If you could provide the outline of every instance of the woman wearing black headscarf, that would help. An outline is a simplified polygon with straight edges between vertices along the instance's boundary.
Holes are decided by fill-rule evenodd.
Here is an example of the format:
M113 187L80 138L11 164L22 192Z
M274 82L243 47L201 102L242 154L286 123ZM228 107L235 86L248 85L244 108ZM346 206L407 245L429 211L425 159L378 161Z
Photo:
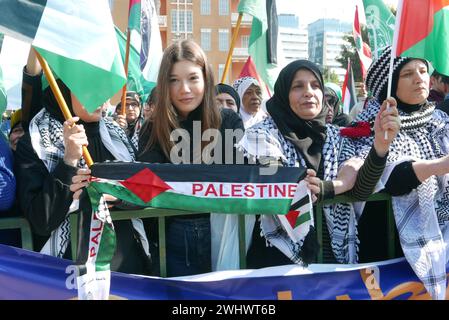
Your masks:
M257 158L260 163L275 161L280 165L294 167L304 166L308 168L306 180L312 193L323 200L351 190L349 194L358 199L366 199L372 192L383 170L389 145L399 129L399 123L394 105L387 111L384 105L376 120L374 145L365 163L350 160L342 165L339 160L342 138L337 127L325 123L328 108L323 101L324 87L321 73L315 64L306 60L298 60L287 65L280 73L275 85L273 97L267 101L267 109L270 116L258 125L247 130L244 137L238 144L248 158ZM262 215L260 225L264 238L280 250L285 256L271 247L267 247L258 235L260 231L257 226L253 234L253 246L248 255L248 263L251 268L289 263L310 263L315 261L317 248L313 225L312 222L308 232L299 243L291 241L287 233L277 221L275 216ZM352 215L348 215L345 219L334 218L335 206L326 206L324 210L329 232L325 228L323 248L325 262L336 262L342 248L336 243L329 244L330 240L341 237L351 241L352 235L338 235L339 224L354 223ZM353 211L348 205L340 210ZM388 140L384 139L384 131L388 131Z
M220 107L227 108L232 110L237 113L239 113L240 107L240 98L238 94L233 87L232 87L226 84L220 83L215 86L216 96L216 101L219 106Z
M54 256L70 258L70 231L68 215L77 206L77 202L73 201L74 193L78 196L87 181L77 180L88 175L77 175L77 173L89 173L82 158L82 146L86 145L95 163L110 160L134 161L134 151L125 133L117 124L102 117L102 106L90 113L83 107L62 81L58 80L58 84L70 110L74 117L66 121L50 88L46 88L40 101L33 100L44 107L31 119L27 132L18 142L15 160L15 172L18 184L18 197L21 208L35 232L46 240L40 252ZM146 238L141 221L118 221L114 223L117 240L117 249L111 264L111 270L133 273L149 274L150 268L146 247ZM28 78L28 86L41 88L40 75Z

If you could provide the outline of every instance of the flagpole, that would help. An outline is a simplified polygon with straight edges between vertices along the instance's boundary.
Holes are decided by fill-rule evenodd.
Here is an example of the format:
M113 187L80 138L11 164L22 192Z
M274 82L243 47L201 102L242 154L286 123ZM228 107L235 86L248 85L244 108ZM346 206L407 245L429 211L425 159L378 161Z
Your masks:
M243 15L243 13L241 12L238 17L236 28L233 34L232 40L231 41L231 45L228 54L224 70L222 76L221 83L224 83L228 72L231 61L232 56L235 44L239 31Z
M128 67L129 61L130 41L130 30L128 27L127 32L127 37L125 55L125 60L124 67L126 78L127 80L128 76ZM126 81L122 89L121 104L121 113L122 115L126 115L126 97L127 85L127 81Z
M33 48L36 54L38 60L41 65L45 75L49 83L51 89L53 93L64 116L65 120L67 120L73 117L69 109L57 83L51 70L48 65L46 61L38 52L38 51ZM93 161L89 152L86 146L82 146L83 156L89 168L93 163Z
M397 10L395 25L395 29L393 39L393 45L392 43L390 62L388 79L387 92L387 98L391 96L391 90L393 71L394 64L394 60L396 56L397 49L398 35L398 30L400 26L401 20L402 9L403 1L399 0ZM386 130L384 136L385 140L388 140L388 135ZM387 103L387 110L389 110L390 106L388 102Z

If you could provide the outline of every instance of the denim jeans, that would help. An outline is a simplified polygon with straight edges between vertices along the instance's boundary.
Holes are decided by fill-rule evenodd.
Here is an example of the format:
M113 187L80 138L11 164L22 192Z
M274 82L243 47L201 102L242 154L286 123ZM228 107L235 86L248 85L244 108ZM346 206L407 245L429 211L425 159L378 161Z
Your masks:
M210 220L209 216L202 218L187 219L171 218L168 224L166 236L167 246L167 275L171 277L188 275L211 272L211 241Z

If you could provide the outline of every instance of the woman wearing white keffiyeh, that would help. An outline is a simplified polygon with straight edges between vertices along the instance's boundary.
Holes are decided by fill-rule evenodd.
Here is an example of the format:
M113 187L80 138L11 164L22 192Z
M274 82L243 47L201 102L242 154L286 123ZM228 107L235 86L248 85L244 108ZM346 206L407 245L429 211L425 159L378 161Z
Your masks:
M401 130L392 143L387 160L387 166L375 191L383 190L393 196L393 209L401 245L406 258L428 291L434 299L444 299L446 288L446 264L448 259L449 223L449 117L427 101L429 90L428 62L420 59L397 57L394 62L392 89L392 95L397 101L401 123ZM392 49L388 48L372 65L368 71L366 83L375 98L358 117L359 120L372 122L381 102L386 99L388 69ZM345 146L345 157L355 156L365 158L373 137L354 139L355 140Z
M396 108L392 107L388 112L384 105L376 120L375 132L376 138L370 155L362 166L360 161L355 163L351 161L342 166L339 160L342 138L337 127L325 123L327 112L327 105L323 102L324 86L321 72L315 64L306 60L298 60L287 65L280 73L275 85L273 97L267 101L267 109L270 116L262 122L246 130L245 134L238 146L248 158L255 158L262 164L268 159L273 159L282 165L294 167L304 166L308 168L308 175L306 179L312 192L322 199L331 198L335 195L351 190L349 194L359 199L366 199L371 193L384 167L389 144L399 129ZM310 263L316 261L316 241L313 224L308 233L301 241L292 241L276 216L262 215L260 225L265 239L295 263ZM325 262L345 262L349 260L341 255L348 247L355 248L351 243L357 235L343 233L338 230L347 229L346 225L355 224L352 206L342 205L334 211L334 206L326 206L324 210L328 229L324 227L323 246ZM277 251L261 245L257 249L251 250L248 255L248 266L257 267L284 264L290 262ZM259 231L256 227L252 245L257 242ZM388 130L389 140L384 140L384 130ZM253 251L255 263L251 265ZM333 242L329 244L329 237Z
M238 78L233 84L233 87L239 95L240 99L240 104L239 113L246 129L264 120L267 116L266 112L261 108L262 100L262 91L261 87L259 83L255 78L249 77Z
M81 145L86 145L94 161L99 162L109 160L134 161L134 150L125 133L118 125L102 117L102 107L89 114L62 81L58 80L58 84L70 110L75 117L65 121L54 96L49 87L44 90L41 100L32 102L45 107L30 121L29 130L18 143L16 157L16 174L18 182L18 195L20 206L35 232L48 239L40 252L55 256L70 258L69 246L70 234L68 213L76 209L78 200L73 201L74 191L78 195L87 182L78 180L83 176L77 175L85 165L82 155ZM117 249L111 264L111 270L132 273L150 274L150 263L147 241L141 220L134 221L118 221L114 223L117 240ZM41 88L41 75L28 78L28 86Z

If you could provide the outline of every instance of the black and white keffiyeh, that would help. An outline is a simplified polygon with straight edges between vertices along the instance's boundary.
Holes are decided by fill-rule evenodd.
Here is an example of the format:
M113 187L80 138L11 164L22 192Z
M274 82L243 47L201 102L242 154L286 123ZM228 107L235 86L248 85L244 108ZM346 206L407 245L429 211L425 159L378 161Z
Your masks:
M302 166L306 168L306 163L302 156L297 150L292 142L286 139L281 133L272 118L268 117L262 122L246 130L244 136L236 147L244 153L245 157L263 162L270 159L281 162L283 166L296 167ZM354 210L351 204L340 204L336 205L327 205L323 208L332 242L332 249L338 261L343 262L355 262L357 258L357 231ZM296 243L287 233L276 215L261 215L261 222L262 234L270 244L276 247L295 263L302 264L301 251L305 238ZM337 127L328 123L325 143L323 147L322 155L324 162L324 181L330 181L336 178L339 166L339 156L342 138ZM352 227L346 228L346 224Z
M442 176L432 176L425 181L416 189L404 196L396 196L392 198L395 219L399 234L400 242L406 258L430 294L434 299L444 299L446 288L446 265L449 255L448 249L449 231L449 173ZM401 121L401 130L391 144L387 160L387 165L375 191L383 189L394 167L401 162L413 160L431 160L440 158L448 154L449 148L449 118L445 113L435 109L434 105L426 102L418 111L410 113L399 110L399 114ZM373 137L353 139L344 144L342 156L347 159L354 156L365 159L373 142ZM380 108L379 103L373 100L365 111L358 116L358 120L373 122Z
M52 116L46 109L42 109L32 120L29 127L32 144L35 151L50 173L56 168L58 163L64 156L65 149L63 135L63 124ZM133 161L135 157L133 149L124 131L115 123L104 118L102 118L99 123L101 140L105 147L117 160L124 161ZM66 218L57 229L53 230L49 239L40 252L53 256L62 257L67 249L70 237L69 213L78 209L78 201L73 201ZM132 223L141 238L144 248L148 246L141 219L133 219ZM82 157L78 165L79 169L87 165Z

